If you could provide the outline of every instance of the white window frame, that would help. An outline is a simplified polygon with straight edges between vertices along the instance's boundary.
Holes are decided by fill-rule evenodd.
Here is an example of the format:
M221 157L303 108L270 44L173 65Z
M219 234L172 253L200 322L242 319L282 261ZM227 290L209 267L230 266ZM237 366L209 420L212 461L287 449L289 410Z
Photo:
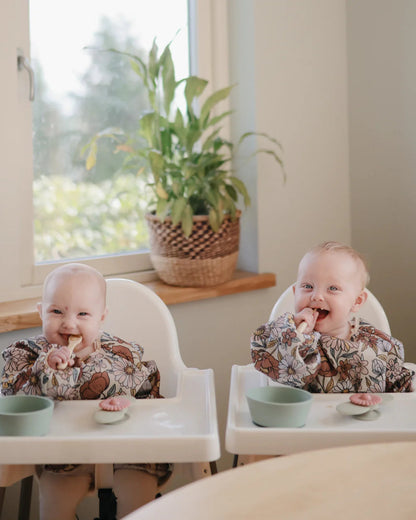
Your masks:
M29 97L29 79L26 71L17 71L17 49L23 50L25 56L30 56L29 31L29 0L0 0L0 68L2 75L0 86L0 148L1 152L0 187L0 253L2 257L0 273L0 301L8 301L39 296L44 276L56 266L57 262L35 265L33 253L32 152L32 118ZM211 91L229 85L228 56L227 3L223 0L189 0L190 16L197 20L190 37L190 46L193 50L191 57L191 70L210 81L209 87ZM128 277L140 281L147 281L155 278L148 253L130 253L123 255L111 255L82 261L93 265L106 276Z

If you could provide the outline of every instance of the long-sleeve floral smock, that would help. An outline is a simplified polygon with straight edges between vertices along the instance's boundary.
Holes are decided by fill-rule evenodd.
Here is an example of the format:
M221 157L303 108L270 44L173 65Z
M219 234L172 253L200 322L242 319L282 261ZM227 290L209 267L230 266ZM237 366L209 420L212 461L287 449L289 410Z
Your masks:
M345 392L406 392L413 391L412 382L414 372L403 366L404 352L402 343L365 322L356 320L352 322L351 340L345 340L325 335L315 331L310 334L297 333L292 313L287 313L258 328L251 337L251 355L256 369L266 374L274 380L287 385L304 389L314 393Z
M47 342L44 335L17 341L3 351L3 356L5 363L2 374L2 395L25 394L47 396L55 400L104 399L119 395L129 395L139 399L146 398L162 398L159 392L160 375L155 361L142 361L143 349L140 345L128 342L104 332L96 343L96 349L87 359L73 367L68 367L64 370L54 370L47 363L48 354L54 346ZM160 485L171 475L173 465L168 463L146 464L123 464L114 465L115 470L124 468L135 469L155 475ZM76 468L80 469L78 465L47 465L42 468L57 473L69 473Z
M17 341L3 351L3 356L5 363L2 375L2 394L9 395L20 393L38 395L44 395L56 400L103 399L117 395L130 395L137 398L160 398L159 391L160 377L155 361L142 361L143 347L133 343L129 343L103 332L100 339L98 347L88 358L78 366L70 367L64 370L54 370L47 364L47 357L53 345L49 344L43 336L36 337Z

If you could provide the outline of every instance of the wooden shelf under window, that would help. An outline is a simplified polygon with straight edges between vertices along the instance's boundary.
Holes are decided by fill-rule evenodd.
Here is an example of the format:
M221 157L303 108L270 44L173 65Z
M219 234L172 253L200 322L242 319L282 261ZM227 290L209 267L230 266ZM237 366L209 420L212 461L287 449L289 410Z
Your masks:
M272 273L263 273L259 274L245 271L237 270L230 281L220 285L211 287L201 288L178 287L167 285L159 280L144 283L151 289L168 305L195 301L272 287L276 285L276 276ZM0 333L42 326L36 307L39 297L30 299L0 303Z

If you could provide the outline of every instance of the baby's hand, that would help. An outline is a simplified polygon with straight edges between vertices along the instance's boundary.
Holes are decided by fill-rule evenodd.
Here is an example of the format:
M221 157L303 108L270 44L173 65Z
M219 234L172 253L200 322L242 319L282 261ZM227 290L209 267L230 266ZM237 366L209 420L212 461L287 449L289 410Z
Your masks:
M294 322L297 329L301 323L305 321L305 325L302 332L308 334L313 332L316 321L319 314L316 310L312 309L313 308L306 307L299 312L294 315Z
M64 369L61 367L73 366L75 361L71 357L71 353L67 346L63 346L61 347L52 349L47 358L48 365L55 370Z

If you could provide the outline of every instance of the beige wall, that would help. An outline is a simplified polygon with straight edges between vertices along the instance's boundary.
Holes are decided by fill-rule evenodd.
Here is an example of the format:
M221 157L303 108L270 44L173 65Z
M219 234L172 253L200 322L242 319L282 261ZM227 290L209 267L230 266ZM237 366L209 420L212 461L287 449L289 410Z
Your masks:
M413 198L416 191L416 64L415 56L416 42L415 22L416 18L416 3L412 0L366 0L361 2L347 2L347 22L349 69L350 158L352 225L353 244L367 255L370 263L371 281L370 287L380 299L387 313L393 334L404 342L407 360L415 362L416 358L416 333L414 325L414 301L416 278L414 263L416 252L415 230L416 208Z

